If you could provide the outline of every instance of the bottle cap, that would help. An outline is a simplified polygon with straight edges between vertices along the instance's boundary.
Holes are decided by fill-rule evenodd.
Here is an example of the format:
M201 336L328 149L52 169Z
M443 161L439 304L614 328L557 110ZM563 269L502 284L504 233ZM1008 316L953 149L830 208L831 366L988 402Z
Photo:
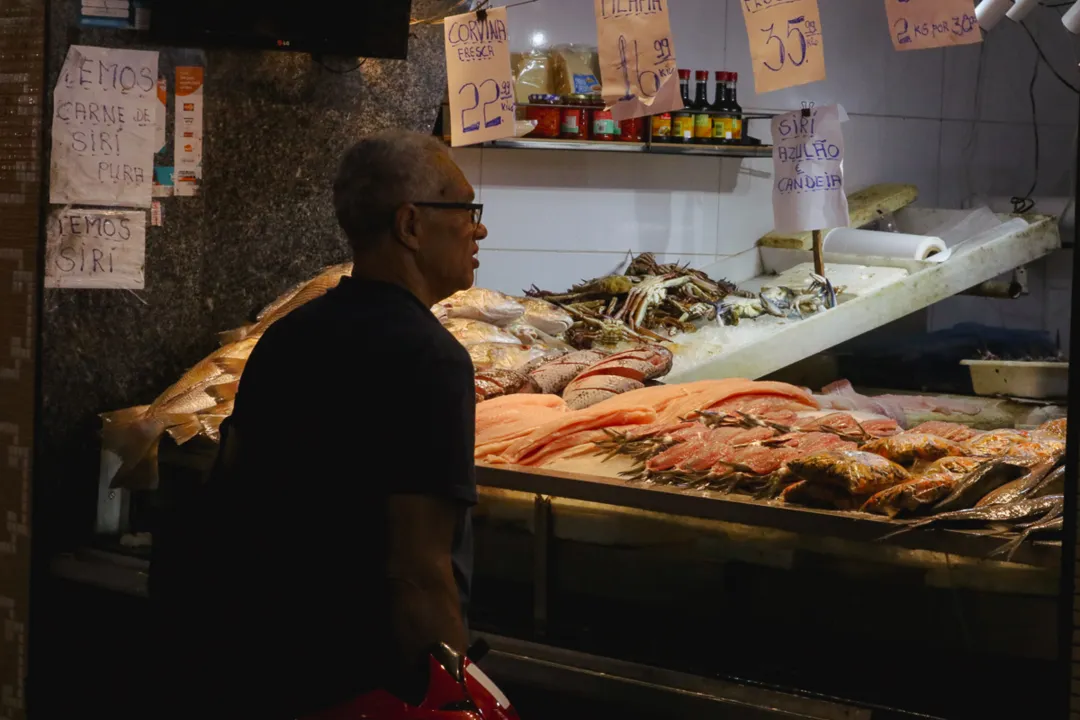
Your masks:
M723 71L715 71L715 77L716 81L723 81L727 79L727 73Z
M702 71L698 70L700 71L696 71L696 79L699 81L706 81L709 79L709 75L708 71Z
M680 79L690 79L691 74L691 70L684 70L680 69L678 72Z
M729 77L729 80L733 82L737 82L738 80L738 73L736 72L730 72L728 73Z

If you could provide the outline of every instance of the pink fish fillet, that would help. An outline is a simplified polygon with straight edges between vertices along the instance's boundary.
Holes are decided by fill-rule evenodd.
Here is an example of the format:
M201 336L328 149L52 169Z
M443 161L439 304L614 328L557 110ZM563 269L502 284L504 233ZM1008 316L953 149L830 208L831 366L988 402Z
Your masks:
M601 429L627 425L641 425L655 422L657 412L646 405L635 406L626 402L626 394L582 410L570 412L537 428L528 435L514 442L501 456L505 461L514 464L531 465L544 456L546 447L576 433L588 430L596 430L606 437ZM560 449L566 448L560 444Z

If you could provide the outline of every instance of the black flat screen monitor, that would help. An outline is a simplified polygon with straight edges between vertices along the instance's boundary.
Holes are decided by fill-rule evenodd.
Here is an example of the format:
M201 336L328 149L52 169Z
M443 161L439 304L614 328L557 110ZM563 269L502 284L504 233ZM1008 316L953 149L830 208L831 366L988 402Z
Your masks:
M343 55L361 57L405 59L407 54L411 1L406 0L150 0L150 39L161 44L194 47L228 47L306 52L315 55Z

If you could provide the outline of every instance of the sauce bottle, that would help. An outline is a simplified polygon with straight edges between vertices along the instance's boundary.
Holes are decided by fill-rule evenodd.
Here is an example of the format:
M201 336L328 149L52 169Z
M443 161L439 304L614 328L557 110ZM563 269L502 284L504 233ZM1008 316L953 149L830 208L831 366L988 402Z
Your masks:
M690 99L689 92L690 70L679 70L680 88L684 109L672 113L672 129L671 142L676 143L692 143L694 138L694 112L693 103Z
M725 97L725 103L728 112L733 113L733 117L729 118L727 129L727 137L730 142L737 144L743 144L743 128L742 109L737 100L737 92L738 72L728 72L727 85Z
M713 117L710 113L712 109L708 101L708 92L707 87L709 76L708 71L696 71L696 95L693 105L695 111L694 120L694 142L700 144L713 144Z
M715 73L716 83L716 98L712 108L716 113L727 113L731 112L728 106L727 91L728 79L731 73L719 71ZM713 141L717 144L731 144L732 140L728 137L731 130L731 117L725 114L714 116L713 121Z

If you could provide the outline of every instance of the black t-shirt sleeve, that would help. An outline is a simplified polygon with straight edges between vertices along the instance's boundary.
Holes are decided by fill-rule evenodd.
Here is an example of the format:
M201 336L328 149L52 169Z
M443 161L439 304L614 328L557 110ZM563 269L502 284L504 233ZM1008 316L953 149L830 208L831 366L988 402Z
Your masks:
M394 469L386 481L387 494L427 494L472 504L477 501L474 458L475 430L475 396L472 365L467 352L448 335L449 344L440 340L431 344L430 350L415 357L414 366L406 376L401 402L393 403L388 411L394 422L405 434L398 447L404 456L392 464Z

